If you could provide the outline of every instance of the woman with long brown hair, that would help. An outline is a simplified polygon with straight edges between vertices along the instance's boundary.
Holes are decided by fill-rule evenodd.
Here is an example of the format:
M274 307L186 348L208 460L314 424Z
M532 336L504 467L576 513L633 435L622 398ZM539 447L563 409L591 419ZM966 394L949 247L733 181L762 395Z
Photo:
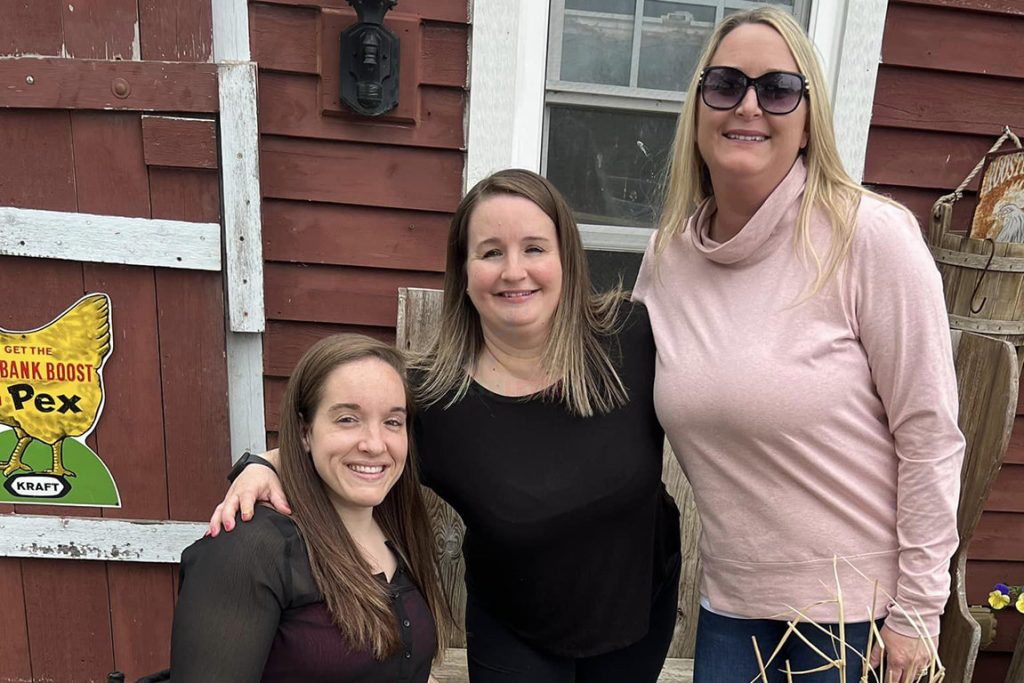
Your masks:
M526 170L505 170L482 180L463 198L451 222L441 326L432 348L416 362L413 377L420 408L414 424L423 481L454 507L467 525L464 544L467 596L466 628L470 680L480 683L656 683L674 632L680 563L678 513L660 480L664 437L653 408L655 349L645 308L629 302L620 288L601 295L592 290L580 236L566 201L546 179ZM256 497L282 502L274 475L267 467L249 467L210 522L231 530L237 508L248 518Z
M401 355L395 348L361 335L336 335L316 343L299 361L282 400L279 461L282 487L293 507L290 518L260 505L249 524L232 535L201 539L182 554L180 593L172 633L172 680L227 683L255 681L427 682L432 660L444 649L447 609L439 586L428 517L419 488L415 456L407 431L414 409Z

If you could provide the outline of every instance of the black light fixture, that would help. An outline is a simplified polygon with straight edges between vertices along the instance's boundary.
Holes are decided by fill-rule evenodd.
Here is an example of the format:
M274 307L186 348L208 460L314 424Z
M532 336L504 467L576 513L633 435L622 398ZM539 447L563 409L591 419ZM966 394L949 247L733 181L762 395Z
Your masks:
M377 116L392 110L398 105L400 44L398 37L383 25L384 15L396 5L398 0L347 0L357 13L358 22L341 32L340 85L340 100L360 115Z

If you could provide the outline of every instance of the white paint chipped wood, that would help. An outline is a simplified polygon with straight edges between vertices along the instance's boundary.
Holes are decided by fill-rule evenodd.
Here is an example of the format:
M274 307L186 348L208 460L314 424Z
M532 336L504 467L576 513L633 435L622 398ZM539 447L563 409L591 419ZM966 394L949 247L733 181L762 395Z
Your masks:
M246 451L261 453L266 450L266 432L264 408L263 363L262 335L247 333L229 333L226 338L227 352L229 427L232 464ZM228 463L225 459L225 472Z
M155 522L151 521L0 514L0 556L13 557L165 563L177 563L183 550L206 532L207 524L191 522Z
M228 304L229 329L234 332L262 332L265 326L258 149L258 134L256 108L256 65L252 62L219 64L220 125L225 263Z
M199 223L170 220L137 218L0 207L0 254L4 255L212 271L221 271L220 225L214 223Z

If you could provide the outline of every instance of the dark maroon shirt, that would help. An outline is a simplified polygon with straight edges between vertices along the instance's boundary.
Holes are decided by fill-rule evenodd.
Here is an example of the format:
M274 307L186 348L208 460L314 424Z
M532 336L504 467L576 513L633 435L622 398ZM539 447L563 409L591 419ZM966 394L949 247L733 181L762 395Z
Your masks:
M263 506L257 506L253 520L215 538L204 538L190 546L182 555L181 585L172 634L171 681L234 683L258 682L294 683L426 683L435 646L434 622L424 599L402 565L387 585L402 641L401 651L384 661L375 660L370 652L352 648L334 624L312 576L305 545L293 521Z

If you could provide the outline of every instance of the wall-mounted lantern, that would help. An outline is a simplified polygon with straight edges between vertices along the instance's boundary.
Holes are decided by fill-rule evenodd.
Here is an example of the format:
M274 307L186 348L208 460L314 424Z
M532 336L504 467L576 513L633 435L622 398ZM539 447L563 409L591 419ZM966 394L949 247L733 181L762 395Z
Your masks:
M383 25L384 15L397 4L397 0L347 0L357 13L357 23L341 32L340 85L340 98L343 103L359 114L370 116L379 116L398 106L400 45L398 37Z

